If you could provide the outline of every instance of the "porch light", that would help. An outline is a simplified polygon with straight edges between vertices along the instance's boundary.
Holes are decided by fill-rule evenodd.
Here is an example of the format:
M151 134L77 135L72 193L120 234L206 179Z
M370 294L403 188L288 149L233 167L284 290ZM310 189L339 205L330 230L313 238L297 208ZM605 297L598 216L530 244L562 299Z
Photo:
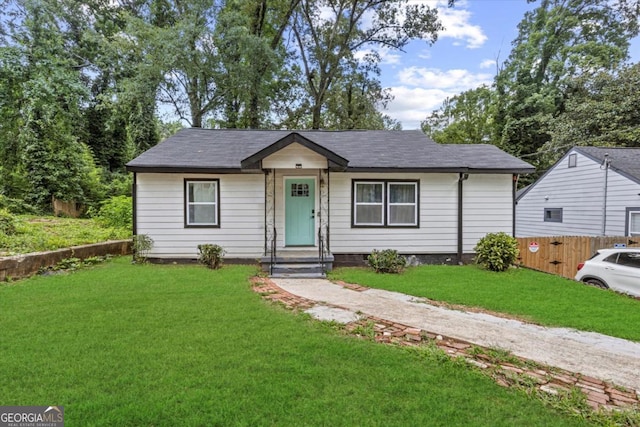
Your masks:
M300 163L296 163L295 166L296 169L300 169L302 168L302 164Z

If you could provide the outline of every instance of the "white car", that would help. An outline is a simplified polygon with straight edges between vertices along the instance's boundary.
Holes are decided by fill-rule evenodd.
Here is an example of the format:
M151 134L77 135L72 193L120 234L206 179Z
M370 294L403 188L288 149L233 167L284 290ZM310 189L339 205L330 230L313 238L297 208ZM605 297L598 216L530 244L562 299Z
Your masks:
M602 288L610 288L617 291L640 297L640 248L627 249L600 249L588 260L578 265L578 271L575 277L576 280Z

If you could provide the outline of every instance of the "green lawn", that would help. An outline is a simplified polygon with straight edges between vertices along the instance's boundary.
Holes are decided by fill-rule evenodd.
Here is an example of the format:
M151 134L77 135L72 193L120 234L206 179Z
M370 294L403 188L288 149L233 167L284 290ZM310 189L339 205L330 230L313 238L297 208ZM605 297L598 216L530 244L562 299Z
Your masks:
M500 273L484 270L477 266L453 266L439 265L408 268L402 275L378 274L367 268L349 268L337 269L330 274L332 279L389 290L449 303L481 308L513 315L525 320L544 325L572 327L577 329L596 332L640 342L640 301L613 292L592 287L567 279L522 268Z
M164 426L260 426L264 425L293 426L406 426L413 425L540 426L581 425L582 421L557 413L520 391L502 388L490 379L464 365L430 352L390 347L344 335L327 324L288 312L253 293L247 280L256 270L245 266L226 266L219 272L196 266L171 266L131 265L128 258L119 258L108 263L70 274L34 278L0 286L0 405L64 405L67 426L109 425Z
M16 219L16 233L8 236L0 232L0 256L4 256L57 249L78 245L101 242L107 240L127 239L131 237L131 231L126 229L101 226L98 222L92 219L79 219L55 217L51 216L46 217L27 215L18 215Z

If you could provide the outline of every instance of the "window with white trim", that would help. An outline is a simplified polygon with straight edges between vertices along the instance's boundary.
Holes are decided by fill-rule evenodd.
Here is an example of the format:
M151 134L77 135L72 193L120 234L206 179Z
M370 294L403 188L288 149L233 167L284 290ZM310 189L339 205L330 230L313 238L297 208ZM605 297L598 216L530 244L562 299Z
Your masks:
M629 219L628 217L629 225L629 236L640 236L640 210L638 211L629 211Z
M365 226L384 226L384 182L354 182L354 212L353 219L354 225Z
M353 181L353 227L418 227L418 181Z
M562 223L563 221L563 208L544 208L544 222L557 222Z
M219 180L185 180L185 227L219 227Z

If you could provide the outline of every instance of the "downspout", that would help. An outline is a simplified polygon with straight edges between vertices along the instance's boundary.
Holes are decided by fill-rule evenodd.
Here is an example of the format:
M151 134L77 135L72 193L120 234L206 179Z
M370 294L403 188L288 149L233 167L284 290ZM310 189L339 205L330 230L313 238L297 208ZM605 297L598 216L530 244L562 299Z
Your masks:
M268 213L267 211L268 207L267 204L268 196L267 198L268 184L268 175L269 171L264 169L264 256L267 256L268 252L268 242L267 217Z
M463 259L463 182L468 179L469 175L468 173L460 173L458 181L458 222L457 227L458 231L457 240L457 261L459 265L463 263L462 257Z
M331 254L330 245L330 169L328 166L327 171L327 212L326 235L326 249L327 253Z
M132 194L132 226L133 236L137 235L137 196L136 198L137 193L136 188L137 190L137 173L135 172L133 173Z
M276 169L271 168L271 172L273 175L273 189L272 187L273 193L273 207L272 211L273 215L273 231L274 247L277 247L277 238L276 215L276 185L277 187L276 178L277 178L276 173Z
M517 187L519 176L520 175L514 174L513 173L512 194L512 201L513 199L512 206L512 236L515 237L516 235L516 208L517 200L516 202Z
M605 172L604 185L603 192L604 190L603 199L603 203L602 224L602 228L601 232L602 236L606 235L607 208L608 179L608 172L611 161L608 153L605 153L603 162L600 168L604 168Z

